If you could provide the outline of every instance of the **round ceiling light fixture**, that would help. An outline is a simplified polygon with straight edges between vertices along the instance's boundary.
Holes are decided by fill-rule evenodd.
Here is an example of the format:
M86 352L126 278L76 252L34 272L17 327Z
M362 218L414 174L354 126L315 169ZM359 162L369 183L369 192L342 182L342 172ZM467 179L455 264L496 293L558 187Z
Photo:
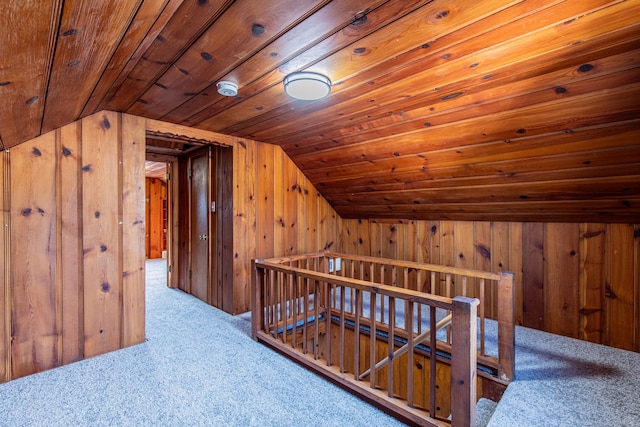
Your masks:
M331 82L329 78L319 73L302 71L304 72L295 72L286 76L284 80L284 88L286 93L295 99L308 101L321 99L329 95L331 88Z
M235 83L228 81L221 81L216 84L219 93L224 96L230 96L228 97L236 96L238 92L238 85Z

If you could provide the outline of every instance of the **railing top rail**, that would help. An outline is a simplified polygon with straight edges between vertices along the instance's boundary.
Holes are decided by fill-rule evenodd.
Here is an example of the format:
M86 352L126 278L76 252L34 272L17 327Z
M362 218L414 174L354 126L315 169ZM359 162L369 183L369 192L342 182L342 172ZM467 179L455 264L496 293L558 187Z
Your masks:
M447 310L453 310L453 299L445 297L387 285L377 284L367 281L307 270L289 266L268 260L257 259L254 266L297 275L295 276L326 282L337 285L349 287L422 304L428 305Z
M323 252L324 256L332 258L340 258L357 261L368 262L374 262L380 264L386 264L392 266L411 268L422 270L433 271L443 273L447 273L491 280L500 280L500 274L491 272L462 268L423 263L410 261L398 260L368 256L353 255L340 253L330 252Z
M285 263L308 259L327 257L328 258L339 258L364 262L370 262L392 266L411 268L418 270L429 271L433 271L441 273L447 273L496 281L500 280L500 274L491 272L432 264L401 260L397 260L386 258L367 256L355 255L326 251L308 254L293 256L271 258L267 261L275 263Z

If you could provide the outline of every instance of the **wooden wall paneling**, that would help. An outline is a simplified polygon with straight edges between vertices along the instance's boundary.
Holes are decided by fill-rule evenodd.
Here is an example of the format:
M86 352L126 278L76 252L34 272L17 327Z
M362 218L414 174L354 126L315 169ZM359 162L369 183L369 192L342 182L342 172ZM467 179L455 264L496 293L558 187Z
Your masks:
M307 235L309 230L308 225L309 218L307 218L306 214L309 210L308 204L309 200L307 186L307 180L300 170L293 164L296 173L296 177L298 197L298 202L296 207L297 229L297 241L296 245L297 249L297 253L301 254L304 253L309 253L307 250L307 240L315 236Z
M580 241L580 288L579 303L580 323L579 338L584 340L598 343L602 342L602 331L604 324L604 309L603 300L605 293L605 263L606 225L599 223L582 223L580 227L579 237Z
M547 223L545 227L544 246L544 278L545 282L544 291L544 330L557 334L577 338L579 329L579 243L578 239L579 233L579 224Z
M243 144L237 144L234 148L233 170L237 172L234 175L234 226L234 267L233 292L244 288L250 279L249 270L246 262L249 256L248 240L250 236L248 228L247 213L250 206L248 202L252 189L248 188L247 175L250 171L245 166L249 155L253 152L245 142ZM231 305L230 309L233 310L233 295L231 295ZM224 303L228 302L226 294L224 297Z
M282 177L284 189L284 211L283 215L284 225L284 255L297 255L299 250L298 246L298 234L299 224L298 226L297 208L299 200L300 188L298 182L297 168L286 154L283 157L283 166Z
M121 290L122 306L122 346L126 347L143 342L145 337L145 261L143 248L145 228L144 224L145 206L144 166L145 162L145 137L144 118L123 114L121 118L121 159L122 189L121 195L122 213L121 227L122 239L122 286ZM162 229L167 226L162 220L162 205L160 205L161 229L161 239L164 240ZM166 189L163 182L161 186L162 196L166 196Z
M515 287L514 297L515 305L515 321L517 325L523 325L523 239L523 223L515 222L509 223L509 242L507 248L509 255L509 260L506 269L514 273Z
M62 12L62 0L43 0L35 2L14 2L6 1L0 2L0 14L3 18L3 32L11 36L3 37L3 58L11 57L11 66L4 65L0 71L0 82L3 82L3 99L18 101L0 103L0 121L2 125L2 142L5 149L39 135L50 74L50 63L53 58L55 47L55 39Z
M234 210L234 174L233 163L234 151L232 147L224 147L220 146L218 149L219 159L218 188L218 206L217 210L218 218L218 225L222 239L222 245L218 250L222 252L219 254L218 273L220 280L219 288L224 292L226 287L227 292L231 291L235 297L234 270L234 261L235 257L234 250L234 218L233 214Z
M10 253L10 213L9 209L10 191L10 177L9 152L4 150L0 152L0 227L0 383L11 380L11 321L10 276L10 266L11 262Z
M56 132L51 132L12 148L11 153L11 182L20 184L20 191L11 191L11 256L12 262L11 269L12 371L12 377L16 378L60 366L62 345L61 339L62 327L60 320L61 291L58 276L57 189Z
M257 158L257 142L249 140L240 140L236 146L244 148L244 157L240 157L243 150L238 151L238 156L243 164L238 169L234 168L234 176L238 177L238 185L236 189L243 200L244 211L238 215L242 214L243 231L237 230L241 235L234 235L234 241L236 245L244 240L244 249L240 280L227 287L233 289L232 299L228 301L225 291L225 310L236 314L248 310L250 306L251 294L251 281L250 260L256 258L256 180Z
M187 293L191 293L189 275L191 246L189 240L190 226L190 211L189 188L190 188L188 176L189 160L183 156L178 159L178 171L174 174L178 180L178 193L184 197L178 197L178 205L177 209L181 214L176 217L177 225L178 252L174 257L178 263L175 270L178 278L178 288Z
M120 167L121 152L118 114L110 112L102 112L81 120L83 137L82 152L83 222L84 251L84 303L86 308L84 312L85 334L85 356L89 357L117 349L121 344L122 294L122 265L120 233L121 204L122 178Z
M311 182L300 172L299 173L304 181L303 193L304 195L304 211L298 211L298 218L303 217L305 222L304 232L305 244L303 252L310 253L318 251L320 246L321 246L319 240L320 236L318 228L318 218L319 206L322 201L321 196Z
M281 152L280 148L270 144L258 144L257 151L256 182L256 223L257 227L256 234L256 256L262 258L270 258L274 256L274 239L275 217L274 190L274 184L276 172L274 165L276 152Z
M523 226L523 326L541 330L544 328L544 288L545 284L544 267L544 225L541 223L525 223Z
M342 251L349 254L358 254L358 236L357 234L358 220L354 219L342 219L342 236L341 243Z
M474 268L475 249L473 245L475 238L475 226L474 222L468 221L458 221L453 223L454 230L453 239L453 252L454 266L462 268ZM453 296L462 294L462 281L461 276L456 275L454 279ZM467 288L470 290L474 283L467 283Z
M493 258L496 256L495 249L492 238L493 232L492 223L484 221L475 222L475 236L473 241L474 255L473 269L485 271L493 271ZM490 283L486 281L485 286L484 305L485 315L494 319L497 314L497 293L493 286L486 286ZM473 287L473 297L480 297L479 280L476 280L468 285Z
M634 227L630 224L608 224L606 232L606 250L607 264L605 290L605 297L607 324L603 339L605 344L615 347L629 350L633 350L634 334L633 318L635 305L634 301Z
M167 185L168 221L167 240L168 262L168 286L172 288L179 288L179 274L180 268L179 245L180 239L179 229L180 225L179 214L179 183L180 169L178 159L174 157L170 159L166 159L167 163L167 171L169 175L169 179Z
M81 172L82 160L81 156L82 146L82 138L80 122L75 122L60 129L57 140L56 149L59 160L59 171L60 181L59 185L58 214L60 220L59 229L60 242L59 255L62 286L62 364L66 364L80 360L84 357L84 323L82 241L82 202Z
M336 226L335 219L335 212L331 206L324 199L319 203L318 216L318 227L321 238L319 250L331 250L333 251L337 249L337 243L338 235L335 226Z
M286 225L284 209L285 191L282 180L282 175L285 162L286 156L280 147L277 147L274 156L273 172L274 176L274 186L273 201L275 225L273 238L274 244L274 256L284 256L285 234L284 228L285 230Z

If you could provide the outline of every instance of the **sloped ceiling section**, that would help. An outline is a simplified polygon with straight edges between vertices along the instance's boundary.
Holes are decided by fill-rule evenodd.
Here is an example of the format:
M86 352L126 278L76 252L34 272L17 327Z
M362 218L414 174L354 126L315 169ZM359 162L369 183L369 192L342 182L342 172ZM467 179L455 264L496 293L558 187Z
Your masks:
M235 0L29 0L0 2L0 139L5 149L105 108L280 145L343 218L629 222L640 221L640 1L570 0L487 1L347 0ZM287 73L299 70L320 71L333 81L331 96L316 102L295 101L284 94L282 82ZM222 79L238 83L239 93L234 98L218 95L215 84Z

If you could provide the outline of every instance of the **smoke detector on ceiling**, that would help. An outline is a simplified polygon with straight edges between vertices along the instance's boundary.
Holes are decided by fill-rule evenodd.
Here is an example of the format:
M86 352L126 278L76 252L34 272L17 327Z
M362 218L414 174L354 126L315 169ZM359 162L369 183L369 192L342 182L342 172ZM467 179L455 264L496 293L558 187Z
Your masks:
M218 92L222 95L225 96L236 96L238 92L238 85L232 82L228 81L221 81L217 83Z

